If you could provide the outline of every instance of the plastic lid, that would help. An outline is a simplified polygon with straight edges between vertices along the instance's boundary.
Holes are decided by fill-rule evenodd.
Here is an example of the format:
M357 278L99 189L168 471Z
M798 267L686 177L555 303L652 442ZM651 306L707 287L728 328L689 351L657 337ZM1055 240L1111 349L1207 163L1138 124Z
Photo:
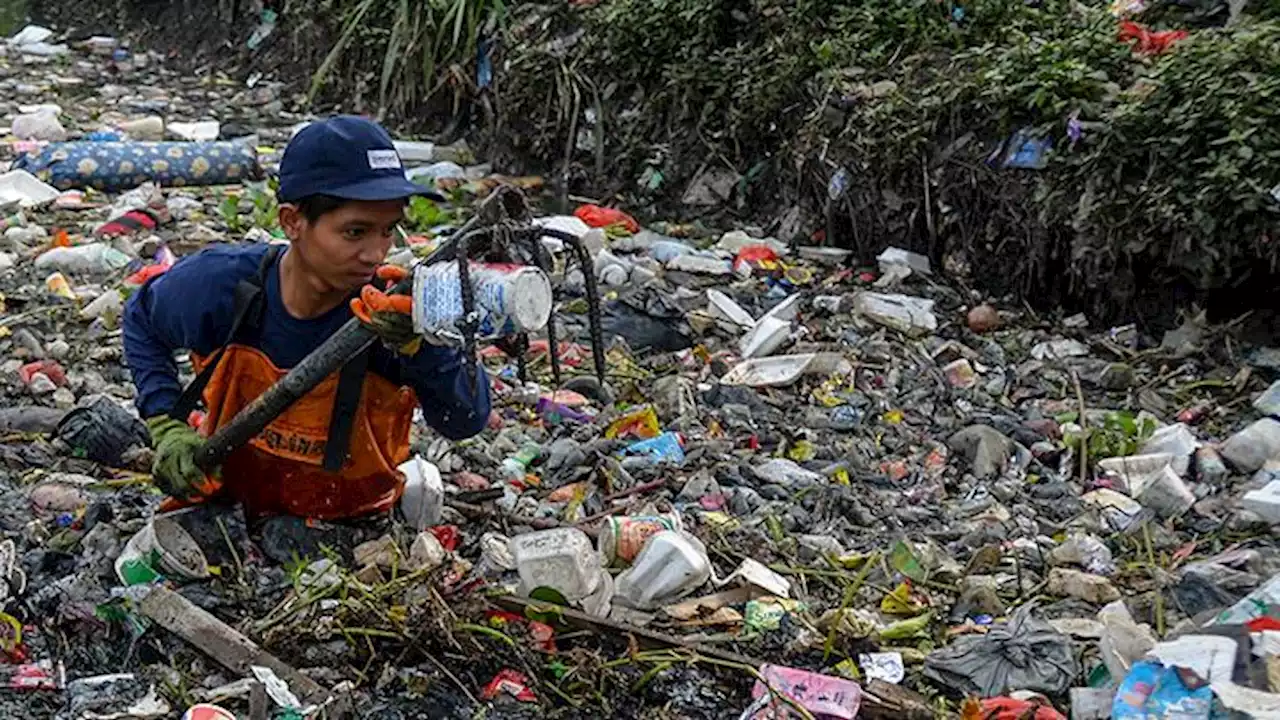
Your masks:
M552 291L550 280L539 268L527 268L515 274L511 282L513 297L512 311L516 326L526 331L538 330L546 326L549 320L552 307Z

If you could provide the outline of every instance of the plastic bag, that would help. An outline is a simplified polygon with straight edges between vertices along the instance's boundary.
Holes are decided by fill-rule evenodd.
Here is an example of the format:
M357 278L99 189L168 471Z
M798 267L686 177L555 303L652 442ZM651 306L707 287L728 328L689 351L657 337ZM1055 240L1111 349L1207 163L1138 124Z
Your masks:
M632 234L638 233L640 229L639 223L629 215L619 210L612 208L607 208L595 205L583 205L575 210L574 215L591 227L607 227L619 224Z
M1100 610L1097 619L1103 623L1105 630L1098 646L1099 654L1111 677L1117 679L1127 677L1134 664L1138 661L1158 642L1149 625L1135 623L1123 601L1114 601Z
M1214 693L1207 684L1195 689L1188 688L1183 682L1177 669L1172 667L1166 667L1155 661L1143 661L1135 664L1115 695L1111 717L1117 720L1142 720L1153 717L1176 717L1188 720L1195 718L1209 718Z
M605 338L611 338L616 335L626 340L628 347L634 351L649 349L659 352L673 352L694 346L691 338L683 332L683 322L677 317L656 308L639 309L626 302L616 301L603 307L602 324Z
M1010 690L1031 690L1052 695L1065 693L1079 672L1079 667L1069 638L1053 629L1048 623L1032 616L1033 605L1026 605L1015 612L1008 623L993 626L987 634L962 636L949 646L932 653L925 660L924 675L939 685L983 697L999 696Z
M67 131L60 122L57 113L48 109L41 109L34 113L22 114L16 117L12 123L11 134L22 140L29 140L53 142L64 142L67 138Z
M662 432L656 413L652 406L646 405L632 410L612 421L605 430L605 438L612 439L633 436L642 439L649 439L658 437Z
M1010 697L985 698L981 702L981 717L985 720L1066 720L1065 716L1042 699L1030 700L1023 700Z
M103 464L114 465L119 463L124 452L134 446L147 446L151 439L145 425L118 403L106 396L100 396L91 403L75 409L68 413L57 426L58 437L70 447L75 454Z
M1187 37L1189 32L1182 30L1152 31L1138 23L1130 21L1120 22L1119 40L1123 42L1128 41L1137 41L1134 45L1134 53L1142 55L1157 55L1165 52L1175 43Z
M1265 583L1229 608L1221 612L1210 624L1221 625L1228 625L1239 624L1261 617L1280 617L1280 573L1273 576Z

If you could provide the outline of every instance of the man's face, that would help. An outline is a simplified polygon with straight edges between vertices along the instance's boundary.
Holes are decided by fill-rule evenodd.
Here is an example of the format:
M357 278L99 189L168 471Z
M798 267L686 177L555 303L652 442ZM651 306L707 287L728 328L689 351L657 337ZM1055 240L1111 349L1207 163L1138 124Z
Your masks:
M282 206L280 218L282 225L293 241L292 250L297 252L308 271L336 290L351 291L367 283L384 260L392 246L397 226L402 221L405 203L401 200L384 201L350 201L310 222L293 206Z

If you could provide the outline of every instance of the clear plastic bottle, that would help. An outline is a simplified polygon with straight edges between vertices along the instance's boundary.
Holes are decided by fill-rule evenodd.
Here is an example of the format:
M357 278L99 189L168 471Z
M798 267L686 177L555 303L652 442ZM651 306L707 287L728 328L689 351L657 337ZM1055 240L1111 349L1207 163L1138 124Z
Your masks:
M541 453L541 447L535 443L524 443L516 454L505 459L501 465L501 471L504 478L508 480L517 480L524 477L533 461L537 459Z

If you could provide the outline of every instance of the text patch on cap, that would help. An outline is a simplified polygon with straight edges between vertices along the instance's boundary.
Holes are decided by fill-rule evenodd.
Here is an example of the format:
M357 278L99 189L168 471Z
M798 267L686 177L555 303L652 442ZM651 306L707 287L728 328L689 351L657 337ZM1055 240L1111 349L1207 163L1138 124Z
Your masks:
M401 162L397 152L393 149L379 149L367 151L368 160L370 168L375 170L382 169L401 168Z

